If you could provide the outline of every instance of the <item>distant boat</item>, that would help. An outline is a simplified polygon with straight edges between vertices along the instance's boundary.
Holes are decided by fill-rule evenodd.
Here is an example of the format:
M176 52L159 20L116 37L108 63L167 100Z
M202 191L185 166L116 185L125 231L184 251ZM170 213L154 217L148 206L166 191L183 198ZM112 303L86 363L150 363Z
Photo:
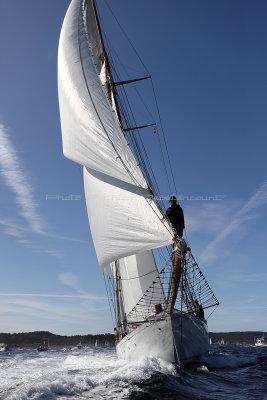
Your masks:
M261 338L254 338L254 345L258 347L262 347L267 346L267 337L266 339L263 335Z
M224 345L225 343L223 337L222 339L218 341L219 346L220 345Z
M78 349L81 349L83 347L81 341L80 341L77 346Z
M3 352L8 350L8 346L4 343L0 343L0 351Z
M95 347L98 347L98 343L97 338L95 342Z
M42 344L37 347L37 351L41 352L49 350L49 339L43 339L42 342Z
M210 337L209 342L210 346L212 343L212 339Z

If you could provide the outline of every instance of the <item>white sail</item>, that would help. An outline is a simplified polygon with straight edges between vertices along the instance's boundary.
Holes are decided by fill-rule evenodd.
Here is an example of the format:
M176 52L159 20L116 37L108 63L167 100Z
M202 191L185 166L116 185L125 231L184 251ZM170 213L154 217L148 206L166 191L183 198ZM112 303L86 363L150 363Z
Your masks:
M159 303L164 303L165 299L160 281L157 279L159 275L155 262L152 251L146 251L139 254L130 256L119 260L118 272L120 277L121 295L123 304L123 308L128 322L142 320L143 313L146 317L150 314L155 316L155 305ZM144 295L151 286L153 285L153 290L157 292L157 302L151 302L150 297L146 302ZM141 298L142 300L139 306L138 316L134 313L134 308ZM114 262L111 265L114 277L116 273ZM142 308L143 312L139 310ZM132 312L132 315L128 315Z
M172 242L172 234L171 230L153 201L145 197L147 192L143 189L126 183L95 171L84 168L84 185L87 209L93 241L100 266L104 269L111 262L127 256L140 253L144 251L167 245Z
M64 154L69 158L85 166L84 175L85 193L88 213L92 235L98 259L100 265L104 270L108 263L120 258L158 247L170 244L172 234L167 222L162 222L162 216L157 207L152 201L145 198L148 194L146 181L129 147L119 124L117 113L113 109L107 95L107 87L102 85L105 66L105 62L99 61L102 57L96 23L93 17L92 1L72 0L63 23L59 44L58 67L58 82L59 100Z
M64 20L60 37L58 55L58 84L59 102L64 155L79 164L114 177L126 182L145 188L147 187L145 180L139 168L120 127L117 115L112 108L108 99L106 87L101 85L101 80L105 74L105 66L103 62L102 71L96 72L100 67L94 63L93 52L97 46L96 40L91 39L91 35L88 36L87 23L93 23L86 19L83 0L72 0ZM90 39L91 50L89 46Z

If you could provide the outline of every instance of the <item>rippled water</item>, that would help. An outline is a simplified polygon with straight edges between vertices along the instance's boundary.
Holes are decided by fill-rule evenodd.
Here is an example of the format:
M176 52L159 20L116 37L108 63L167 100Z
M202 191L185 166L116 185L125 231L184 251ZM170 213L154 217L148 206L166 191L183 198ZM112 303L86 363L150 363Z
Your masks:
M217 400L240 399L258 400L267 399L267 347L263 348L240 346L219 346L211 345L209 356L202 359L199 364L190 365L185 369L180 370L173 365L162 360L154 358L145 358L139 362L129 363L117 359L114 348L84 348L80 350L64 349L55 349L39 354L35 349L20 350L0 353L0 399L9 400L40 399L144 399L212 399Z

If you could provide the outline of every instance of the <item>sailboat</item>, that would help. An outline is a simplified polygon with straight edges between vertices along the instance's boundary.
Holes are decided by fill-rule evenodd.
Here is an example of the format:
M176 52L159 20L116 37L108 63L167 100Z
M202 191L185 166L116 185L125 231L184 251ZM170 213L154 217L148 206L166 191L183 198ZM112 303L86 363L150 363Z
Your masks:
M0 352L3 352L8 350L8 346L4 343L0 343Z
M50 346L49 338L45 339L43 339L41 344L37 347L37 351L41 352L48 351Z
M66 14L60 35L58 55L58 88L63 150L65 156L83 167L84 188L90 228L98 261L108 285L109 296L115 316L116 347L119 358L130 361L148 357L158 357L180 365L208 353L209 341L207 322L199 313L200 304L205 311L209 308L216 307L219 303L199 267L185 239L177 237L166 215L164 203L161 199L154 181L154 174L147 163L145 151L138 141L137 131L145 126L132 126L121 107L120 88L146 78L139 78L116 82L110 56L107 52L94 0L72 0Z
M267 346L267 338L263 336L259 338L254 338L254 345L258 347L263 347Z

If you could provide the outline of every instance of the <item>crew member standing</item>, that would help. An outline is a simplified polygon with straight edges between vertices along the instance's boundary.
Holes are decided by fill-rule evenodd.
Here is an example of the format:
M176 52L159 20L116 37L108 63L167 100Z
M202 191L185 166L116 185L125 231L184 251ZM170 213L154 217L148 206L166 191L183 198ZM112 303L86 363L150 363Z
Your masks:
M171 206L166 210L166 214L179 238L183 237L183 229L185 228L184 221L184 216L182 207L178 204L177 205L177 200L175 196L171 196L169 200L171 204Z

